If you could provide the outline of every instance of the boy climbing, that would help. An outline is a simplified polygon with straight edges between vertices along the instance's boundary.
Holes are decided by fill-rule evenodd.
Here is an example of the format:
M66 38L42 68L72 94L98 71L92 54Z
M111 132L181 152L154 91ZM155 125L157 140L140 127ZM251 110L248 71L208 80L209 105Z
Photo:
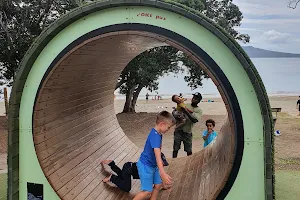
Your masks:
M136 162L126 162L123 166L122 170L117 166L113 160L104 160L100 162L103 168L104 168L104 164L108 164L106 165L110 166L111 170L115 172L118 175L111 174L102 181L105 183L110 182L114 183L117 187L126 192L128 192L130 191L132 186L131 181L131 175L133 179L140 179L137 167ZM164 166L168 166L168 163L163 153L161 153L161 156L163 163Z
M156 200L161 186L162 182L166 185L171 185L172 181L171 177L166 173L163 166L163 162L161 158L162 136L164 134L175 124L175 120L170 113L166 111L161 111L158 115L156 119L156 123L154 128L150 132L146 141L143 152L142 152L139 160L137 163L138 172L141 182L141 191L135 196L133 200L139 200L146 199L151 194L150 200Z
M207 130L204 131L202 135L203 137L204 143L204 147L205 147L211 143L217 136L218 135L217 132L214 131L215 123L215 121L211 119L208 119L206 122L206 124Z

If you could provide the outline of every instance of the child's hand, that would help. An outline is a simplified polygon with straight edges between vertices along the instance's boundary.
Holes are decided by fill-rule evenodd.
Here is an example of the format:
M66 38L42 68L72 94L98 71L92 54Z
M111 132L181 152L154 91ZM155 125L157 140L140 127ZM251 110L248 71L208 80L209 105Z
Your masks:
M162 180L164 184L169 185L173 184L172 183L172 178L166 173L165 173L161 175Z
M183 102L187 99L181 98L180 98L180 103L185 103Z

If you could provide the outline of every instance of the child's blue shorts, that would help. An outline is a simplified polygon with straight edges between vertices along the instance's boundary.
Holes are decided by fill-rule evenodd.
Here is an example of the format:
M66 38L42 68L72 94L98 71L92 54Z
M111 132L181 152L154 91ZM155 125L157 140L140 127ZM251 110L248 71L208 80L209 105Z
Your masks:
M138 173L140 178L141 184L141 190L144 191L152 192L153 190L153 185L156 184L161 184L162 182L159 171L158 167L151 167L143 164L142 162L138 161L137 163Z

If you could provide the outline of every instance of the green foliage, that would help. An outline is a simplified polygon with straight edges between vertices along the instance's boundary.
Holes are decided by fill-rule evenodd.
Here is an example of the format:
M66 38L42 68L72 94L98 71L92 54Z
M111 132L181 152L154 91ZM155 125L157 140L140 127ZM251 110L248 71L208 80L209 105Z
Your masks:
M206 0L205 2L204 0L205 8L202 12L203 14L214 21L223 28L232 36L237 40L239 40L245 42L245 43L250 42L250 38L249 35L245 34L241 34L233 28L238 27L239 27L243 18L243 16L237 5L236 5L231 1L233 0L223 0L219 1L213 0Z
M63 14L76 7L78 2L74 0L13 0L9 1L1 1L0 8L0 48L1 52L0 57L1 62L0 67L1 73L0 78L6 80L6 82L11 83L19 64L29 47L37 36L50 24L53 22Z
M62 15L72 9L93 1L91 0L12 0L10 1L1 1L0 8L0 47L1 51L0 58L0 79L4 79L8 83L12 82L17 68L21 60L36 37L50 24ZM160 47L153 50L149 50L141 54L131 61L120 76L118 84L116 88L120 88L121 94L129 94L130 90L133 104L134 102L134 96L138 95L139 91L144 87L151 91L157 90L159 77L163 76L167 73L172 72L178 72L182 71L178 65L180 62L187 67L189 75L185 77L185 80L192 89L202 86L202 80L207 77L203 70L193 61L183 54L171 47ZM167 2L186 9L196 14L202 13L222 27L234 38L245 42L249 42L249 36L238 32L233 28L239 26L243 17L238 7L229 0L164 0Z
M188 71L188 75L185 76L184 79L188 84L189 87L193 90L203 85L202 82L203 78L209 78L209 77L201 67L193 60L188 57L188 56L181 52L182 53L178 54L178 60L180 60L187 69Z
M126 94L127 90L133 88L131 87L136 87L141 86L146 87L149 91L153 91L158 89L158 82L157 82L159 78L167 73L172 72L179 72L182 70L177 64L177 54L178 50L172 47L168 46L164 46L145 51L132 60L126 67L120 75L119 82L125 82L120 87L120 94Z

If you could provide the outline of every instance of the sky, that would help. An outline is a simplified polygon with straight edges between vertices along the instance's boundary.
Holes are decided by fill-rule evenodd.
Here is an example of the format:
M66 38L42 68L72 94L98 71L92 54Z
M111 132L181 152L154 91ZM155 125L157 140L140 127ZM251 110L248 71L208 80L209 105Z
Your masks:
M300 53L300 5L295 9L287 8L288 0L232 0L240 9L243 14L244 18L242 21L242 25L238 28L236 28L239 32L249 34L251 38L250 43L245 45L250 45L259 48L270 50L294 53Z
M242 33L250 35L250 43L246 44L239 43L242 45L250 45L255 47L269 50L293 53L300 53L300 3L297 9L288 8L288 0L233 0L243 14L244 18L240 27L235 29ZM163 94L171 94L178 93L178 91L189 92L187 93L198 91L204 94L214 94L219 92L211 80L203 80L203 86L192 92L183 79L184 75L179 75L178 78L171 76L167 76L160 79L159 92ZM267 89L270 89L274 86L272 81L267 85ZM142 94L146 94L147 90L143 89ZM264 69L263 62L259 68ZM293 67L297 66L296 63Z

